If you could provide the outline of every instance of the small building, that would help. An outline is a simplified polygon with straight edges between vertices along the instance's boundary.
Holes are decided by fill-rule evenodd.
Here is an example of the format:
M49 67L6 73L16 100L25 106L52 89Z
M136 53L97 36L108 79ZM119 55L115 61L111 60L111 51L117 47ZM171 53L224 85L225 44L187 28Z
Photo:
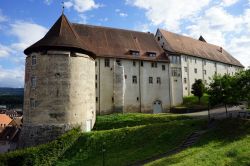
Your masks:
M16 149L19 135L20 133L20 128L19 128L15 126L7 126L0 134L0 153L3 153L11 151Z
M15 121L8 116L9 115L4 114L0 114L0 133L8 126L16 126L16 125Z

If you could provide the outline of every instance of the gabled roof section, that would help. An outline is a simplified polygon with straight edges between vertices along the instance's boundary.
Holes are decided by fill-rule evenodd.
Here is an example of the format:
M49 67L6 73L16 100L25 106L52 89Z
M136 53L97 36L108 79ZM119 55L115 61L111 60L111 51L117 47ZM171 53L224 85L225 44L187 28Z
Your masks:
M106 57L126 59L133 59L153 61L165 61L169 62L168 57L162 48L158 44L153 34L149 33L120 29L113 28L98 26L87 25L81 24L77 24L73 23L72 25L75 30L81 39L87 46L91 48L93 52L95 52L97 57ZM146 52L152 52L156 53L156 57L149 57ZM132 52L139 52L133 55Z
M0 124L4 124L7 125L11 123L12 119L8 116L5 114L0 114Z
M199 38L199 41L207 42L206 41L203 37L202 34Z
M159 29L159 31L165 39L166 40L165 47L166 50L173 53L184 54L197 57L206 59L220 62L241 67L244 67L241 63L221 47L201 41L188 37L177 34L161 29Z
M82 42L78 35L75 31L71 24L68 20L64 14L63 13L47 33L42 39L37 42L26 49L25 48L24 53L27 55L35 51L43 51L49 49L55 49L75 51L83 53L86 53L92 56L94 56L94 54L91 50L86 44Z

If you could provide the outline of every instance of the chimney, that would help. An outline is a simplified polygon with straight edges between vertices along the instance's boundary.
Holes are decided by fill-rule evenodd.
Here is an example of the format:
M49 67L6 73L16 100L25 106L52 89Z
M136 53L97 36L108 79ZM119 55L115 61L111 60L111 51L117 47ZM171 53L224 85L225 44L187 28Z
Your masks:
M223 52L223 48L221 46L219 51L222 53Z

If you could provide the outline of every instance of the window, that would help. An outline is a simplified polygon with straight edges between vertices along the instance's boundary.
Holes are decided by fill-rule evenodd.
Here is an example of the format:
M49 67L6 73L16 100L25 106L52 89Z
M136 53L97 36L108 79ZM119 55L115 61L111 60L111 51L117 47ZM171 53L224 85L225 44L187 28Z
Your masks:
M187 78L184 78L184 82L186 85L187 81Z
M157 68L157 62L152 62L151 65L152 68Z
M136 61L133 61L133 66L136 66Z
M132 82L133 84L137 84L137 76L132 76Z
M197 73L197 68L195 68L194 71L194 73Z
M32 65L36 65L36 56L34 54L32 57Z
M172 67L171 70L173 78L174 77L180 77L181 75L181 68Z
M195 63L196 65L197 61L195 58Z
M217 67L216 61L214 64L215 68Z
M110 60L107 58L105 58L105 67L110 67Z
M96 89L98 87L96 82L95 85Z
M121 65L121 60L117 59L116 61L117 65L121 66L122 64Z
M184 67L184 71L187 72L187 67Z
M204 75L206 75L206 70L203 70Z
M36 78L37 77L33 76L31 78L31 87L34 88L36 87Z
M125 79L127 79L127 75L124 75Z
M96 102L98 102L98 97L96 97Z
M206 60L203 60L203 64L205 67L206 63Z
M149 77L149 84L153 84L153 77Z
M36 103L35 99L31 98L30 101L30 106L31 108L35 108L36 107Z
M143 61L141 61L141 65L143 68Z
M160 37L159 36L157 37L158 41L160 41Z
M215 71L215 75L217 75L217 71Z
M184 57L185 62L187 62L187 56Z
M147 55L150 57L156 57L156 53L154 52L147 52Z
M95 76L96 80L98 79L97 73Z
M165 65L162 65L162 69L164 72L165 68Z
M157 84L161 84L161 78L159 77L157 77Z
M130 50L130 54L134 56L139 56L139 53L141 52L134 50Z
M97 66L97 61L95 61L95 66Z

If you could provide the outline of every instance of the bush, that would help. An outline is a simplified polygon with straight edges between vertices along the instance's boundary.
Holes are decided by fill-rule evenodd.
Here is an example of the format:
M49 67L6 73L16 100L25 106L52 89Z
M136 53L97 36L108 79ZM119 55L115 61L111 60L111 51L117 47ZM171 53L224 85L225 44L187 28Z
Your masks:
M45 166L52 165L66 150L72 146L75 141L79 138L80 134L80 130L78 129L74 129L66 133L54 141L50 142L51 143L41 145L34 147L18 150L4 154L0 155L0 165L16 166L20 165L25 166L34 166L38 165L40 166L44 165Z

